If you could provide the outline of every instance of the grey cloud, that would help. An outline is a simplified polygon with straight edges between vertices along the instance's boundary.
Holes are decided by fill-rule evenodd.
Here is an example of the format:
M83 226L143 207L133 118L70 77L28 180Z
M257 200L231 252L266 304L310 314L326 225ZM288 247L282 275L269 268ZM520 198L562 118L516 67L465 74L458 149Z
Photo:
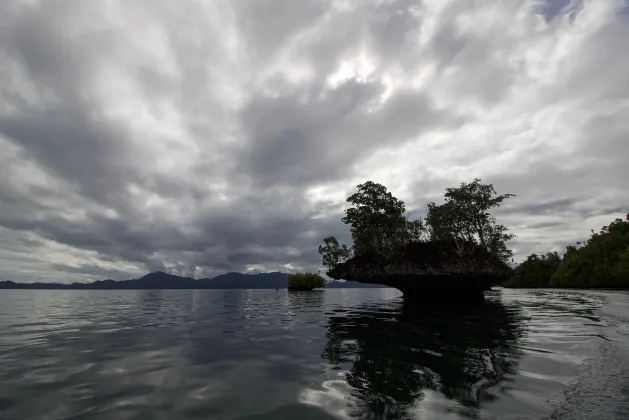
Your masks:
M93 82L92 77L116 43L124 42L113 32L94 32L78 40L71 37L69 32L78 11L89 12L90 7L71 2L45 3L42 7L16 13L9 26L3 26L4 38L3 45L13 67L22 70L24 78L34 87L35 97L15 103L17 111L0 116L0 133L22 148L23 158L35 160L44 170L78 188L83 196L112 206L124 204L125 184L139 180L141 174L128 164L131 157L141 153L134 147L126 127L104 117L89 95ZM10 91L16 89L15 95L20 95L19 88L26 90L26 86L15 85L5 87Z
M455 112L437 109L423 92L405 92L396 94L374 111L368 110L378 99L383 90L383 86L351 80L330 92L325 92L322 100L318 94L306 102L300 101L300 92L281 98L255 98L243 112L243 124L247 129L247 143L244 147L240 170L249 174L255 182L264 186L282 184L295 185L323 182L347 175L360 160L383 146L394 147L405 141L409 141L432 129L451 128L464 124L465 117Z
M60 271L73 274L78 274L91 276L95 279L103 279L124 280L134 278L137 273L133 273L121 270L104 268L98 265L93 265L83 264L77 267L64 264L52 264L51 267L54 270Z
M31 114L26 111L23 117L0 118L0 133L11 139L24 148L27 157L35 159L47 170L80 188L82 194L95 200L110 204L120 202L119 194L124 193L124 185L138 179L139 175L132 167L120 164L133 155L138 155L139 151L135 150L125 141L125 137L119 127L98 122L96 118L84 115L78 110L67 112L54 110L48 112Z
M241 198L227 208L213 207L204 210L200 207L192 220L181 219L176 225L165 222L151 223L143 220L140 213L126 213L126 219L114 219L88 212L88 218L80 220L69 219L59 215L49 214L42 218L25 220L9 225L12 229L35 232L42 237L88 251L95 251L104 256L110 256L108 261L127 260L143 264L149 271L164 270L168 265L156 257L154 253L165 253L177 261L187 261L196 266L211 266L215 269L244 270L245 265L260 261L279 264L287 262L285 255L288 249L296 249L297 253L292 259L299 259L299 253L307 254L302 260L309 264L316 264L319 258L316 249L321 238L338 230L338 218L312 220L312 214L306 207L300 210L299 197L283 196L279 194L273 194L271 199L253 195ZM0 217L6 226L10 222ZM308 231L315 231L316 235L308 235ZM75 271L84 274L89 272Z
M533 229L537 229L554 228L562 226L560 221L549 221L547 222L542 222L530 224L529 227Z
M395 0L378 4L374 9L369 19L369 38L371 46L377 53L381 65L387 66L393 63L409 68L418 65L419 54L416 45L416 39L420 36L422 25L422 0Z
M429 45L430 53L435 57L436 68L435 73L444 79L444 83L455 86L461 96L477 99L483 106L493 106L508 96L515 79L514 69L507 59L507 55L511 49L509 36L496 36L495 32L479 30L478 26L463 25L461 21L474 7L471 2L451 2L443 13L448 16L437 30Z
M241 34L249 41L248 52L258 60L265 60L271 57L298 33L324 17L332 2L328 1L308 0L297 2L289 0L264 0L259 2L239 1L233 2L234 11Z
M299 86L303 93L307 91L309 95L315 95L325 88L325 79L335 72L347 59L367 52L377 74L391 67L401 67L409 71L421 65L421 55L416 45L417 37L421 30L421 0L398 0L390 1L368 0L357 4L350 4L343 2L334 2L322 13L320 7L323 2L316 2L316 6L312 7L310 2L304 2L306 7L300 4L301 11L291 22L269 30L260 18L256 24L246 28L245 34L250 35L254 43L248 44L246 61L250 65L268 65L269 61L283 70L292 64L306 66L311 71L312 76L307 86ZM292 94L293 83L285 80L283 75L278 77L276 68L264 83L271 89L280 93L284 87ZM288 62L273 63L285 55L289 57ZM293 22L304 22L300 29L295 29ZM275 42L279 38L286 40L285 45ZM266 60L257 61L261 56L265 56Z
M613 100L623 100L629 96L629 86L625 83L629 72L629 60L617 59L617 55L623 46L623 40L629 38L629 22L620 22L616 24L607 24L594 36L588 40L584 48L585 57L580 66L576 67L569 78L565 82L570 91L571 96L579 100L591 100L602 99L606 102ZM602 63L610 63L603 67Z
M510 214L514 212L522 213L533 216L553 214L557 214L557 212L564 212L572 210L579 201L575 198L565 198L561 199L556 199L545 201L526 203L520 203L516 205L507 202L502 208L497 209L496 214Z

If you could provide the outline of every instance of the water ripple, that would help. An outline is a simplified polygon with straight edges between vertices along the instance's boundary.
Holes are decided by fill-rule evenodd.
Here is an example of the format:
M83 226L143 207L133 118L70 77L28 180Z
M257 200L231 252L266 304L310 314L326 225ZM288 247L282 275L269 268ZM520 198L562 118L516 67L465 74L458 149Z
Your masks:
M391 290L337 290L309 293L289 293L275 290L91 291L1 291L0 296L0 419L60 419L213 418L230 419L329 419L333 418L448 419L629 418L629 299L627 294L606 292L496 290L488 293L485 306L438 309L404 307L397 291Z

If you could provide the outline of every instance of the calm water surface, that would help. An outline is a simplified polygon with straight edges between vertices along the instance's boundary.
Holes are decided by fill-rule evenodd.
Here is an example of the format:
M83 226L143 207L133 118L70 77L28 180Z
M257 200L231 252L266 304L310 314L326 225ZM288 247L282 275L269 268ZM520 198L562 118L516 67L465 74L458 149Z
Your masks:
M284 290L84 291L0 291L0 419L60 419L332 419L337 418L420 419L629 419L629 294L605 292L497 290L488 293L485 306L471 308L405 310L396 290L334 290L290 294Z

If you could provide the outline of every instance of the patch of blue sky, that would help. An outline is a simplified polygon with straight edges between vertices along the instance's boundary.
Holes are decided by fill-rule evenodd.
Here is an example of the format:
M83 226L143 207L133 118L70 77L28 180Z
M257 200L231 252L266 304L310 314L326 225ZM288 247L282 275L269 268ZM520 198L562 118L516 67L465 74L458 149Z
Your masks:
M543 15L547 22L549 22L562 15L567 15L572 22L582 6L582 0L542 0L539 5L539 13Z

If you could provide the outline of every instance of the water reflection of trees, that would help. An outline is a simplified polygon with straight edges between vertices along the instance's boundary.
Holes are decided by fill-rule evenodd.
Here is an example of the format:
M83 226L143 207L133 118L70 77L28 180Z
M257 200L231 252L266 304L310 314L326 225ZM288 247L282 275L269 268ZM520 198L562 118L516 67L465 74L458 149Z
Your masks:
M447 398L457 401L468 413L476 411L483 402L497 398L489 389L507 380L508 376L515 372L518 355L517 342L523 332L522 318L516 309L507 307L497 301L488 301L484 305L443 310L432 308L412 310L401 305L386 307L361 307L333 315L329 318L326 345L323 356L336 368L347 371L346 380L355 390L355 396L360 402L355 415L362 418L403 418L408 409L422 398L424 389L438 391Z
M288 307L292 310L300 310L306 308L319 308L323 303L324 294L325 292L321 290L313 290L309 291L286 291L286 300Z

